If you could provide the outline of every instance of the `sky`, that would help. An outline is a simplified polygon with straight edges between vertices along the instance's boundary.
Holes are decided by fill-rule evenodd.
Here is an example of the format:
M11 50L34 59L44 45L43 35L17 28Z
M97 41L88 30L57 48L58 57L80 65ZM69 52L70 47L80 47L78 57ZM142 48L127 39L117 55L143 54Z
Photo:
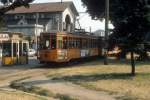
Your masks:
M77 10L78 11L80 16L79 15L79 20L81 27L87 31L90 31L90 27L91 27L91 31L93 32L100 29L104 30L105 25L103 20L103 22L102 22L94 20L92 20L88 13L80 13L81 12L86 12L86 8L84 7L83 6L81 0L62 0L62 1L66 2L64 1L73 1L74 4ZM51 2L61 2L61 0L39 0L35 0L34 3L38 3ZM112 28L114 26L111 25L108 27Z

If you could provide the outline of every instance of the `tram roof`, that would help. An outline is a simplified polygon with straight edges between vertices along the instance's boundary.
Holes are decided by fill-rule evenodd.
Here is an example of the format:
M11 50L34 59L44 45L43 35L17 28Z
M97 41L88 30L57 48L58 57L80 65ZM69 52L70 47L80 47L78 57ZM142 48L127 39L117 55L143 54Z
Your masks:
M89 37L98 38L98 36L95 36L88 32L64 32L66 31L61 32L55 31L51 31L53 32L43 32L40 34L44 34L42 33L47 34L55 34L68 35L81 36L85 37Z
M24 33L19 32L15 32L5 31L1 31L0 34L8 34L9 36L16 35L14 34L21 36L22 38L23 34Z

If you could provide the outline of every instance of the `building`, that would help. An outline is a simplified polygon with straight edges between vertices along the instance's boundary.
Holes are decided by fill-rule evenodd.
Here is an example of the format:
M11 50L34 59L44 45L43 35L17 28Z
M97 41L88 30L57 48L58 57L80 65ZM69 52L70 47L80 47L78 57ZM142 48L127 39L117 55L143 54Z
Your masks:
M105 30L98 30L94 32L94 35L97 36L101 37L105 37Z
M22 32L25 34L23 35L32 36L39 36L40 33L44 31L49 32L54 31L52 30L62 31L66 31L73 32L75 28L75 25L76 17L79 15L73 3L74 2L58 2L52 3L52 2L50 3L45 3L31 4L29 8L21 7L11 11L7 12L5 16L5 21L7 29L7 31L16 32Z

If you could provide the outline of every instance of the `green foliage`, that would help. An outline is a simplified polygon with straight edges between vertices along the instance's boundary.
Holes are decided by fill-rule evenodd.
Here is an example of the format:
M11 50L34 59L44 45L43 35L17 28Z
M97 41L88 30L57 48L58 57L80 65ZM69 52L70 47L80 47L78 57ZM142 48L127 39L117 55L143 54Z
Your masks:
M4 4L7 4L8 2L8 0L1 0L0 2ZM12 1L14 0L9 0L10 3L14 2Z
M4 27L4 22L2 17L0 17L0 32L2 27L3 25Z
M3 16L7 11L12 10L18 7L25 6L25 7L29 7L29 3L33 2L35 0L9 0L10 2L11 3L6 6L1 6L0 9L0 16ZM7 4L7 0L1 0L0 2L4 4Z
M9 11L14 9L18 7L24 6L25 7L29 7L29 3L33 2L35 0L9 0L10 4L9 3L6 7L6 5L8 2L8 0L0 0L0 3L4 4L4 6L0 6L0 28L2 26L1 23L2 25L1 21L2 22L4 14Z
M113 33L114 33L112 37L111 35L111 39L115 39L113 40L117 43L125 44L123 45L130 44L128 47L133 48L137 47L136 46L136 44L141 43L144 41L145 34L149 32L150 30L150 0L110 0L110 19L115 28L114 27ZM105 0L82 0L83 4L87 7L87 10L93 18L100 18L100 19L104 18L105 8Z
M77 100L79 99L72 98L69 96L68 95L56 94L55 98L59 98L61 100Z
M55 95L54 94L47 90L43 89L39 87L33 86L23 83L16 82L12 82L10 85L11 88L19 90L30 93L33 93L38 95L51 97Z

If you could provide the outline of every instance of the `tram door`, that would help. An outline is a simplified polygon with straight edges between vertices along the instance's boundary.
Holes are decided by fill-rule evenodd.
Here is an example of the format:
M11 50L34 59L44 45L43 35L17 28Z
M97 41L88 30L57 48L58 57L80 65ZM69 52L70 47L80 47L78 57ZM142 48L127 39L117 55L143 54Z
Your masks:
M18 63L19 61L19 49L18 45L19 47L18 43L13 43L13 57L15 61L14 63Z
M13 64L12 58L12 54L11 49L12 51L12 46L11 42L7 42L3 43L2 57L2 64L8 65Z
M3 60L4 62L2 63L7 64L17 64L19 61L19 43L6 42L4 43L3 44Z
M19 56L20 64L28 64L28 53L29 43L27 42L23 42L19 44Z
M21 64L27 64L28 62L28 58L27 54L28 50L27 52L28 48L28 44L26 41L25 43L21 42L20 43L18 42L9 42L11 41L3 43L3 47L2 60L2 64L5 65Z

